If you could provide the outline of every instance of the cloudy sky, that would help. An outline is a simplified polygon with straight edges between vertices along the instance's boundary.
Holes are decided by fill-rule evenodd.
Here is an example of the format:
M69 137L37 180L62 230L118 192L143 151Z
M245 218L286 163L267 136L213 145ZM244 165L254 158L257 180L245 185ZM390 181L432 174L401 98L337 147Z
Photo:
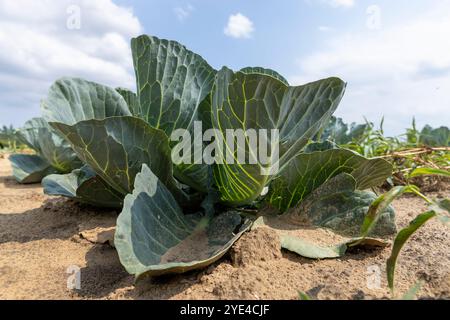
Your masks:
M363 116L377 123L384 114L386 132L399 135L409 125L414 114L420 127L426 123L436 126L450 124L450 0L370 0L152 0L0 0L0 124L22 125L28 118L39 115L39 103L54 80L62 76L77 76L114 86L135 87L129 43L131 37L144 33L177 40L201 55L217 68L226 65L236 69L246 66L261 66L276 69L295 85L330 76L339 76L348 82L348 89L337 114L347 121L363 121Z

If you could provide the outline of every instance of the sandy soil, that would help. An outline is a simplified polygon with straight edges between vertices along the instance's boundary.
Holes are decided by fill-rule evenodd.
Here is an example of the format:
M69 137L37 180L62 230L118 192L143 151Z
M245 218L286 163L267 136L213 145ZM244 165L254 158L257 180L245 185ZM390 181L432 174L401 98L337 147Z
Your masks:
M135 285L132 277L127 274L119 262L115 249L108 244L107 240L115 223L117 212L95 210L64 199L45 196L40 185L18 185L12 177L8 160L0 157L0 299L297 299L299 290L319 299L362 299L389 298L384 271L385 262L390 253L390 248L373 251L352 250L343 259L317 261L309 260L278 249L276 237L264 228L247 233L238 241L228 255L207 269L186 274L145 280ZM450 230L436 221L431 221L407 244L400 258L396 276L398 292L404 292L419 280L426 281L418 295L419 298L450 298ZM417 198L405 197L393 203L397 213L397 222L400 227L404 226L415 216L425 209L424 202ZM69 266L78 266L81 270L81 290L67 290L68 270ZM450 196L450 187L446 189L432 196ZM381 274L381 287L377 287L376 273Z

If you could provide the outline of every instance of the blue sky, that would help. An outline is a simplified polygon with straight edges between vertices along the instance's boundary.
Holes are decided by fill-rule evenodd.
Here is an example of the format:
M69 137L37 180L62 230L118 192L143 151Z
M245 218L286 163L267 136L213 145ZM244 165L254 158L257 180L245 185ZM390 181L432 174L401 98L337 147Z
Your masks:
M415 115L419 124L450 125L450 0L387 1L341 0L160 0L142 1L134 0L3 0L0 5L0 95L0 124L12 124L19 126L30 117L39 115L39 102L45 95L49 85L60 76L77 76L115 86L134 87L134 79L128 38L144 33L179 41L202 56L216 68L226 65L235 69L247 66L261 66L276 69L295 85L330 76L339 76L348 82L348 88L337 114L347 121L363 121L363 116L376 123L385 115L385 129L390 134L401 134ZM79 10L80 28L69 28L66 22Z
M221 0L161 1L156 0L142 1L117 0L116 3L133 8L143 25L145 32L169 39L175 39L202 55L216 68L226 65L236 69L249 65L261 65L279 70L282 74L289 75L296 66L295 62L299 57L316 52L335 33L342 33L356 31L366 31L367 9L375 1L350 1L353 5L332 6L332 1L278 0ZM252 20L255 29L250 39L235 39L225 36L224 31L229 16L239 12ZM412 9L408 1L378 1L379 7L389 7L389 12L395 11L394 17L387 15L383 19L395 19L415 13L417 16L426 6L426 1L418 1ZM182 20L175 19L177 7L187 11L187 16ZM321 31L320 27L334 28L334 33ZM409 14L404 9L410 10Z

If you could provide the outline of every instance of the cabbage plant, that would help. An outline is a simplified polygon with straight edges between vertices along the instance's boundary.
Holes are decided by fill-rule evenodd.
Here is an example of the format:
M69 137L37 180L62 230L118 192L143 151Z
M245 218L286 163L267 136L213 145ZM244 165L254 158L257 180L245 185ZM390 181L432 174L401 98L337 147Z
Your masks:
M42 103L43 118L50 123L59 123L69 125L88 120L101 120L112 117L121 116L132 116L127 100L121 91L96 83L76 78L62 78L54 83L50 88L47 98ZM58 174L51 174L43 179L44 192L51 195L61 195L99 207L121 208L123 203L123 196L99 176L81 157L84 165L64 175ZM70 144L72 152L76 152L74 145ZM69 143L69 139L64 139Z
M19 183L34 183L39 182L47 175L54 172L65 173L70 172L74 169L80 167L82 164L71 148L69 143L58 135L48 124L43 118L33 118L25 123L23 127L16 132L18 140L34 150L36 154L14 154L9 157L13 170L13 175Z
M333 77L298 86L291 86L286 79L273 70L256 67L250 67L235 71L226 67L216 70L201 57L177 42L144 35L133 39L131 44L136 80L136 93L123 88L115 89L80 79L63 78L54 84L43 104L43 116L53 129L67 141L84 166L64 175L56 174L47 176L43 181L45 193L65 196L98 206L123 207L118 219L114 242L121 261L127 271L138 277L182 272L206 266L221 258L244 231L265 225L279 234L281 247L311 258L330 258L342 255L350 244L383 245L383 241L376 238L395 233L393 208L386 207L369 236L359 240L358 235L369 205L376 197L369 189L382 183L392 172L391 164L381 159L368 159L348 150L342 149L330 142L313 143L313 138L328 124L344 93L346 85L341 79ZM276 130L279 134L278 153L271 148L269 159L264 163L258 159L242 163L236 153L225 151L233 149L234 140L226 139L227 130L251 130ZM171 139L178 129L187 131L195 139L183 141L194 153L209 148L195 138L211 130L225 145L214 150L214 163L198 162L189 163L173 161L173 153L179 145ZM317 242L301 238L304 230L316 232L327 241ZM244 139L246 160L253 157L249 139ZM255 215L243 214L250 208L257 209ZM200 133L195 126L199 122L203 125ZM235 161L227 161L230 154Z

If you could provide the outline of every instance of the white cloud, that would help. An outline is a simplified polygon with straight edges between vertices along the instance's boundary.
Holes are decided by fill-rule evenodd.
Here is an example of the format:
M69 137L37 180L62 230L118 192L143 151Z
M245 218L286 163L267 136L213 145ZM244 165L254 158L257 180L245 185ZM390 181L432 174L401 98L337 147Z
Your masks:
M331 6L336 7L350 7L354 6L355 2L355 0L326 0Z
M178 20L182 22L183 21L185 20L191 15L195 8L190 4L187 4L187 5L183 7L179 6L174 8L174 12Z
M328 5L332 7L336 8L340 7L349 8L354 6L356 0L305 0L306 2L311 4L316 3L320 3Z
M129 44L130 38L142 32L142 27L139 21L133 14L131 9L119 6L108 0L1 0L0 5L0 86L2 121L6 123L12 122L19 125L29 118L40 114L39 105L40 100L45 97L48 88L55 79L64 76L77 76L114 86L122 86L134 88L134 78ZM68 10L72 5L80 10L80 28L69 29L66 21L73 16L73 11Z
M228 23L224 30L225 35L235 38L250 38L254 30L253 22L247 17L240 13L229 16Z
M330 27L326 26L319 26L318 29L319 31L324 32L328 32L334 30Z
M368 30L355 33L343 34L339 36L333 35L322 50L303 57L298 60L299 69L298 74L289 78L298 84L333 75L339 76L348 82L347 92L337 113L350 121L361 121L362 114L373 120L380 119L382 115L386 115L386 123L392 131L399 133L410 123L412 116L416 116L418 123L422 125L428 122L434 125L450 125L450 48L450 7L443 5L421 15L421 19L412 19L393 26L385 26L379 31Z

